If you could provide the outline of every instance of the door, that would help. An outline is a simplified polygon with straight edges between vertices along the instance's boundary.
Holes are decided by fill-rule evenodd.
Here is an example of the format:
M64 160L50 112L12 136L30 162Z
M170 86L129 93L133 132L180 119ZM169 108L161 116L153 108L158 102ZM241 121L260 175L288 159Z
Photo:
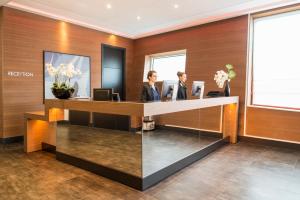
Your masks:
M121 100L125 100L125 57L126 49L102 44L102 88L113 88L113 92L115 93L119 93L120 97Z

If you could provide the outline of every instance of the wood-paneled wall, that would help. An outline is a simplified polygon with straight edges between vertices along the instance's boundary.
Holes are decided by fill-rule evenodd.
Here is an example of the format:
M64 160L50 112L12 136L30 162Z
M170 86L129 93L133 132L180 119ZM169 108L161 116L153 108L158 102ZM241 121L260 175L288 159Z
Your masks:
M2 68L3 75L1 85L3 88L3 113L3 117L0 118L3 120L3 137L11 137L23 134L24 122L24 112L39 110L43 108L43 50L90 56L91 58L91 88L100 87L101 79L101 43L126 48L126 77L128 77L128 68L132 65L133 47L133 41L125 38L63 22L6 7L2 7L3 17L2 21L3 23L2 31L3 37L3 56L4 58ZM7 75L7 71L29 72L33 73L35 77L12 77Z
M175 125L185 127L190 127L192 128L206 130L211 131L215 131L219 132L221 127L220 126L221 113L221 109L220 105L215 107L208 108L204 108L197 110L193 110L162 115L160 117L159 123L165 125Z
M285 111L268 109L251 107L247 108L246 134L250 136L262 137L274 139L291 141L296 142L300 142L300 113L298 112Z
M3 67L2 62L3 62L2 53L2 27L3 11L0 7L0 138L3 138L3 105L2 88L3 87L2 80L2 75L3 77L2 69L2 65Z
M100 87L101 77L101 43L126 48L126 99L131 100L139 99L143 78L145 56L151 54L177 50L187 49L186 71L188 75L188 86L190 89L193 80L205 80L205 92L218 89L213 79L216 70L225 70L224 64L230 63L234 65L238 75L231 83L231 93L240 97L239 122L239 134L243 135L244 123L245 93L246 75L248 18L244 16L225 20L154 36L133 40L120 37L36 15L4 7L0 11L0 41L1 45L0 52L0 98L0 138L22 135L23 129L23 114L29 111L40 110L43 106L42 102L43 94L43 50L54 51L91 56L92 87ZM247 108L246 134L256 136L300 142L300 113L256 108ZM217 107L198 111L175 114L163 119L165 123L175 122L179 125L203 129L219 130L220 109ZM7 76L7 71L25 71L35 73L33 78Z
M231 87L232 95L240 96L239 133L243 128L243 115L244 105L245 87L247 48L248 16L243 16L236 18L220 21L199 26L158 35L140 39L134 41L134 64L129 73L129 80L131 80L131 89L128 94L128 98L132 100L138 99L141 89L141 85L143 77L144 63L146 55L184 49L187 49L186 67L186 71L188 78L187 84L190 92L193 80L200 80L205 81L205 93L211 90L218 90L216 83L213 79L216 71L221 70L225 70L225 64L230 63L234 65L238 76L231 83ZM219 123L220 113L217 108L201 110L199 115L199 111L182 113L182 122L180 122L177 115L169 116L168 121L177 121L179 125L185 126L189 125L195 128L219 130ZM201 117L201 123L194 122Z

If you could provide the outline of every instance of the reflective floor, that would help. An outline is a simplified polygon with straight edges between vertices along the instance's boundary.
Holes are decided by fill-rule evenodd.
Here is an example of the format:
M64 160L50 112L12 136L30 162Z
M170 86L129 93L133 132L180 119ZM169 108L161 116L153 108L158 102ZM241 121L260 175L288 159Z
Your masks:
M28 154L23 153L23 144L0 145L0 199L7 200L102 200L200 200L287 200L300 200L300 151L283 148L278 148L242 142L235 145L228 145L218 150L144 192L138 191L121 184L61 162L56 160L54 155L42 151Z

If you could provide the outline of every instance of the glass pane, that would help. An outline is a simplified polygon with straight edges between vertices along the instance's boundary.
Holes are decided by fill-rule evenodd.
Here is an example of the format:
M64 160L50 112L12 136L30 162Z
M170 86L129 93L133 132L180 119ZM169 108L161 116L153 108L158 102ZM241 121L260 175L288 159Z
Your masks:
M158 76L158 81L167 80L177 80L177 72L180 71L185 71L185 67L186 55L178 55L174 56L162 57L157 57L153 58L153 70L155 70L157 72Z
M100 171L104 167L137 177L142 177L142 135L138 132L127 127L133 124L127 124L131 122L131 117L129 116L109 114L99 113L91 113L83 111L70 111L68 120L57 122L56 137L56 150L58 154L63 154L81 160L82 165L88 166L87 161L97 166L92 169ZM92 117L92 124L90 124L90 117ZM77 163L81 163L78 160Z
M253 104L258 105L293 108L300 108L300 75L300 27L298 26L300 19L300 11L291 12L257 19L254 22L254 32L253 55Z
M222 140L223 136L222 133L218 133L198 130L193 127L183 127L182 125L187 115L198 116L192 119L198 122L200 119L199 110L193 110L189 111L186 111L152 116L147 118L151 119L144 120L143 125L142 141L142 177L144 178L148 177L172 170L174 163L183 162L184 159L189 160L191 156L195 156L201 151L209 146ZM219 118L214 119L219 122Z

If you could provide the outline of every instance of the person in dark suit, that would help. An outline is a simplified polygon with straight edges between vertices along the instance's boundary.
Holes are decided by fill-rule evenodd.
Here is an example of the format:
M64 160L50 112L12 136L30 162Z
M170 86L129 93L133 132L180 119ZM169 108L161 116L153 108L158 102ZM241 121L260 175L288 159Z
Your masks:
M187 89L186 82L187 78L186 73L182 72L178 72L177 75L179 79L178 89L177 96L177 100L186 100L187 98Z
M144 84L141 96L141 101L145 102L152 101L159 101L160 99L160 93L158 89L155 85L155 83L157 79L157 72L153 70L150 70L147 75L148 83Z

